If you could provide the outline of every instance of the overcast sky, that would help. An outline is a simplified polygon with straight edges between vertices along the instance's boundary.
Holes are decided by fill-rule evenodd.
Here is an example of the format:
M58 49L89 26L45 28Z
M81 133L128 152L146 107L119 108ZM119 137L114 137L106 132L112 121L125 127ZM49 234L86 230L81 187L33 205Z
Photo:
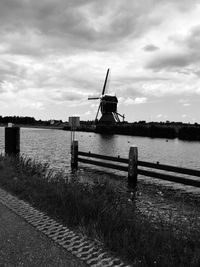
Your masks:
M4 0L0 0L0 115L32 116L38 119L58 119L67 120L70 115L80 115L82 120L94 119L99 101L87 101L88 96L100 96L108 67L111 71L108 92L116 94L119 101L118 112L124 114L129 122L142 120L151 121L171 121L200 122L200 21L200 2L196 0L100 0Z

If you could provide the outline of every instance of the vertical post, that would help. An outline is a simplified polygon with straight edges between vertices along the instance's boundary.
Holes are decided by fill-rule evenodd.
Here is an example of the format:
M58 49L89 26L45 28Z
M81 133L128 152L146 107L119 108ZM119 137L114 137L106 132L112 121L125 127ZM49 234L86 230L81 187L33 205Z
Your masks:
M77 140L73 140L71 146L71 166L72 170L77 170L78 166L78 142Z
M135 188L137 185L137 172L138 156L138 148L134 146L131 146L129 152L129 157L128 174L128 185L133 188Z
M72 170L76 170L78 167L78 142L79 141L75 140L75 132L76 128L80 126L80 117L74 116L70 117L69 118L69 125L71 128L71 166Z
M7 127L5 127L5 154L7 154L9 156L15 156L19 155L20 151L20 128L15 126L16 127L11 127L13 126L9 124L9 126Z

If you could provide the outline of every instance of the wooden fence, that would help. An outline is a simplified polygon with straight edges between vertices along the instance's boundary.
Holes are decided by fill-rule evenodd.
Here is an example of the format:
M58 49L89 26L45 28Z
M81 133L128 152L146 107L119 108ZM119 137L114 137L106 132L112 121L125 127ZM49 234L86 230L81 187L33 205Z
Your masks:
M78 145L77 140L72 152L72 157L74 161L74 166L72 163L72 167L78 168L78 162L109 168L122 171L128 172L128 181L131 186L135 187L137 184L137 178L138 174L146 176L160 179L192 186L200 187L200 179L194 179L181 176L179 175L181 174L198 177L200 178L200 171L192 169L184 168L162 164L156 163L152 163L138 160L138 151L137 147L130 147L129 154L129 159L119 157L115 157L103 155L95 154L96 153L78 151ZM172 173L180 174L177 176ZM104 161L99 161L98 159L102 160Z

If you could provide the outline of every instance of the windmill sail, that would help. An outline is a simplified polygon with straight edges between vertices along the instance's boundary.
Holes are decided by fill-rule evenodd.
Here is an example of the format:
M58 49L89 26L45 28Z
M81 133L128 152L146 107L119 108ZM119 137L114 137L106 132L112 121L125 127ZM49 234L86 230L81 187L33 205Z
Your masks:
M100 99L100 97L88 97L88 100L95 100Z
M100 102L97 112L95 119L95 123L97 121L98 115L100 110L101 104Z
M104 83L103 90L102 91L102 95L106 94L105 93L105 91L107 83L109 72L110 71L108 68L106 76Z

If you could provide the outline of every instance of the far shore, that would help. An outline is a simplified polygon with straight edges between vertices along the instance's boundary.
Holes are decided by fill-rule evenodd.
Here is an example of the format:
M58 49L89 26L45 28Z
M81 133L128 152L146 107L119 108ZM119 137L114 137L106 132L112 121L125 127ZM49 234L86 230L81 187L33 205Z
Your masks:
M144 122L138 122L130 123L126 122L112 125L108 127L97 125L97 128L94 127L94 122L90 121L81 121L80 126L75 131L88 132L95 132L103 134L113 134L133 136L137 136L154 138L158 138L173 139L177 138L181 140L192 141L200 141L200 124L195 123L195 124L178 123L174 122L170 123L162 123L152 122L148 123ZM49 122L44 122L40 121L42 122L38 122L31 124L13 124L16 126L27 128L55 129L60 130L70 131L71 129L68 123L58 122L52 124ZM0 126L4 127L8 125L7 123L1 123Z
M52 129L63 130L64 125L63 127L63 125L58 125L60 126L56 125L57 126L51 125L39 125L23 124L13 124L13 128L15 126L22 128L35 128L48 129ZM6 127L8 126L7 122L6 124L0 124L0 127Z

